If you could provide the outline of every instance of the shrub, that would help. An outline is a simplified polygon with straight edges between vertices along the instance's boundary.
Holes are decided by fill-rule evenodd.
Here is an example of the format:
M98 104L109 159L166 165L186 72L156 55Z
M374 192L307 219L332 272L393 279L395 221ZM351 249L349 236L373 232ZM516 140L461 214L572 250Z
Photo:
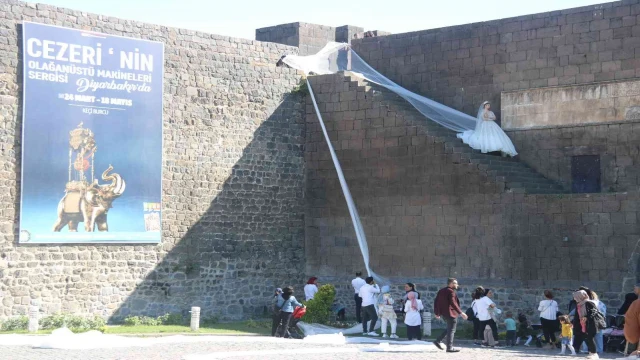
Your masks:
M158 319L160 318L156 318L145 316L130 316L124 319L124 325L127 326L136 326L140 325L147 326L156 326L161 324L161 323Z
M39 320L39 327L44 330L51 330L61 328L66 326L65 315L61 314L54 314L45 317Z
M162 316L158 317L157 321L159 324L166 325L185 325L186 323L186 319L180 314L175 313L173 314L166 314Z
M166 314L156 318L145 316L129 316L125 318L123 322L125 326L147 326L170 325L186 325L187 321L181 314Z
M9 319L3 322L2 321L1 330L4 331L8 331L27 330L28 328L28 324L29 320L27 316L20 316L18 317Z
M219 323L219 317L215 315L213 315L213 316L205 318L203 318L200 320L200 324L203 328L204 327L212 326Z
M305 322L309 323L328 324L333 318L333 313L331 309L334 301L336 292L334 286L330 284L326 284L321 286L318 290L313 299L307 301L305 305L307 306L306 313L303 318Z
M91 330L96 330L103 331L106 325L105 320L101 317L96 315L92 318L83 317L79 316L70 315L65 318L66 324L69 329L74 332L83 332Z
M85 317L76 315L62 314L53 314L40 319L39 324L40 328L44 330L51 330L61 328L65 326L74 332L83 332L91 330L96 330L104 332L106 325L105 321L101 316Z

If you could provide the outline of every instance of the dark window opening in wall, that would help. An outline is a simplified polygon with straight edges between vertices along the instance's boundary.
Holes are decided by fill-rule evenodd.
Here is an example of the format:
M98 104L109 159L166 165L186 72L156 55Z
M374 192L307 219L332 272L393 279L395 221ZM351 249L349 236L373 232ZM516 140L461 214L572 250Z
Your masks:
M572 193L596 193L601 192L601 180L600 157L599 155L584 155L580 156L572 156Z

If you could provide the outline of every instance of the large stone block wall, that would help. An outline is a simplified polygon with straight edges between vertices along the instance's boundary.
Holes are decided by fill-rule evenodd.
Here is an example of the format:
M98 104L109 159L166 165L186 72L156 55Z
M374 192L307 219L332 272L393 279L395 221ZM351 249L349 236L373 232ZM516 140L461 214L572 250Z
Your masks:
M601 187L603 192L628 191L637 191L640 181L640 152L637 148L640 144L640 122L613 124L599 124L565 128L556 128L507 131L518 151L520 159L549 178L560 182L566 189L570 190L572 185L572 157L584 155L600 155Z
M261 314L274 288L285 283L302 283L301 275L304 270L304 170L304 98L290 93L301 78L294 70L274 66L281 55L298 49L277 44L237 39L113 18L44 5L11 0L0 0L0 161L2 170L0 174L0 318L25 313L29 305L39 305L43 313L67 312L121 317L130 314L160 315L166 312L185 312L192 306L201 306L205 317L216 315L224 319L244 318ZM21 111L21 22L26 20L164 42L165 46L163 190L163 241L157 245L82 245L17 245L17 237L20 193Z
M501 126L505 131L514 130L524 130L536 128L566 127L608 123L631 123L640 121L640 81L630 80L566 86L549 87L505 92L501 94L502 113Z
M584 284L604 294L615 304L623 292L631 290L636 274L639 194L635 192L623 193L555 195L529 195L504 191L504 186L489 177L481 165L466 163L444 142L425 131L424 118L407 116L401 109L411 105L384 101L384 93L339 74L312 77L311 82L331 139L340 160L366 232L373 270L397 284L411 281L428 286L440 286L448 276L455 276L464 284L501 288L505 301L520 301L507 306L511 308L534 307L533 301L517 294L524 288L540 294L545 287L562 289L566 293ZM320 277L321 281L348 284L352 274L364 267L344 198L313 108L307 101L307 169L306 264L307 274ZM340 295L346 303L352 295L345 284Z
M539 311L537 311L539 303L543 298L545 288L530 288L508 287L497 285L481 281L477 281L469 283L462 283L457 293L464 311L472 304L471 294L478 285L482 285L486 288L491 289L494 294L493 300L500 309L513 312L515 317L518 313L523 313L535 323L539 322ZM400 299L405 294L403 281L413 281L420 293L423 304L428 311L433 312L434 301L439 289L445 286L444 281L435 281L428 283L417 281L398 279L395 285L391 287L391 294L393 299ZM355 303L353 297L353 290L350 284L353 277L320 278L320 281L328 281L337 285L336 290L338 301L346 307L346 317L355 318ZM599 289L595 289L601 299L607 307L607 314L615 314L624 301L618 292L603 292ZM550 288L554 295L554 299L558 302L560 312L568 314L568 307L574 288ZM437 328L445 325L442 321L432 320L432 327ZM466 324L471 325L465 321L460 321L458 326Z
M256 30L256 40L261 41L265 41L294 46L298 47L300 55L309 55L317 53L320 50L329 42L336 41L337 29L340 29L339 34L341 38L345 37L352 33L354 29L362 31L361 28L346 26L337 28L329 26L312 24L300 22L285 24L262 28Z
M570 9L477 23L380 37L359 39L352 42L354 50L373 67L401 85L449 106L474 115L483 99L494 102L494 111L500 110L500 92L512 90L587 83L634 78L640 76L640 21L640 5L637 0L625 0Z
M520 159L548 177L561 183L569 190L572 185L572 156L600 155L601 189L605 192L637 190L640 183L640 155L638 149L640 142L640 123L637 115L640 108L640 81L632 80L592 84L522 90L502 93L503 127L514 143L520 154Z

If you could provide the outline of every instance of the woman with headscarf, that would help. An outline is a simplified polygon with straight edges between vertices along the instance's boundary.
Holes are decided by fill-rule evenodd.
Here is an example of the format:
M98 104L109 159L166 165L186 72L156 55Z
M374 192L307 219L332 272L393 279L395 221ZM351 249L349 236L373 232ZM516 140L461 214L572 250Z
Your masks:
M314 298L315 295L318 291L317 282L317 278L315 277L310 277L306 285L304 286L305 300L308 301Z
M589 321L589 314L598 309L597 306L590 298L586 291L582 290L579 290L573 293L573 297L577 304L576 311L576 315L573 320L574 340L573 345L575 349L580 349L582 343L586 342L589 354L586 359L599 359L596 349L595 337L597 330L593 321Z
M414 338L418 340L422 339L420 328L421 323L422 323L421 319L420 312L424 308L422 302L418 300L415 292L409 292L407 295L407 300L405 304L404 309L405 313L406 313L404 321L407 327L407 336L409 340L413 340Z
M634 293L626 293L624 302L617 312L618 315L625 315L627 311L633 302L638 299L638 295Z

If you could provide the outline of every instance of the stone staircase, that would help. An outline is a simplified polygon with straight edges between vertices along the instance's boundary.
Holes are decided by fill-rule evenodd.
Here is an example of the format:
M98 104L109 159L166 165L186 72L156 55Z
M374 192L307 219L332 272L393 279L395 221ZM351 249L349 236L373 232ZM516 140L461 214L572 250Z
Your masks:
M504 158L498 155L483 154L478 150L474 150L457 138L456 133L432 121L428 120L408 102L399 96L388 90L375 84L370 83L358 77L346 73L352 82L357 82L360 89L373 94L374 98L380 102L381 106L386 107L416 124L421 124L421 132L434 138L435 142L444 143L446 153L460 154L460 162L476 164L479 170L486 171L487 175L494 180L505 184L505 190L516 193L539 194L559 194L568 192L558 183L545 177L516 158Z

